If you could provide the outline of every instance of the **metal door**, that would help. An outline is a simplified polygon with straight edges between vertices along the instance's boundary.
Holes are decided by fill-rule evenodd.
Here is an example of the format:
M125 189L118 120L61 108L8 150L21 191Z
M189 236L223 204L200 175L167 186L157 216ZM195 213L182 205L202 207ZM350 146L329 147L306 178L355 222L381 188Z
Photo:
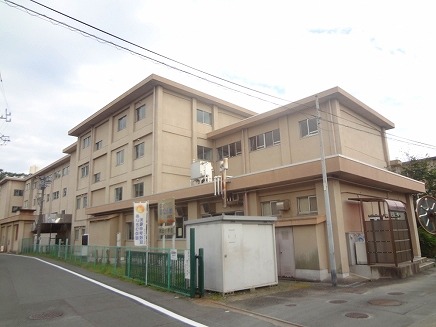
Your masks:
M290 227L285 227L283 228L275 228L276 238L276 246L278 273L279 277L295 277L295 257L293 243L293 229Z

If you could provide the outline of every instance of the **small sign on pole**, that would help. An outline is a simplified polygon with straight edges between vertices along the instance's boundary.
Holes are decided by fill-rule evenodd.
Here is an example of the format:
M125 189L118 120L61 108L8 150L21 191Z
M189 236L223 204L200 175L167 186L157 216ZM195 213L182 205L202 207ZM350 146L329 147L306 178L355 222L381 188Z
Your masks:
M177 249L171 249L170 252L170 256L171 260L176 261L177 259Z

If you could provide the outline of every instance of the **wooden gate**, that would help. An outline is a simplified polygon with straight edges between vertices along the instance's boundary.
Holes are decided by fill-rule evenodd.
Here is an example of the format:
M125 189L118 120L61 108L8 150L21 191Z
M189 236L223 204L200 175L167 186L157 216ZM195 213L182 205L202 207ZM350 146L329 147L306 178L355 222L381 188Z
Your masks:
M350 198L349 200L360 201L362 215L368 264L395 264L396 267L400 263L409 261L413 262L414 255L412 247L410 230L406 212L405 204L400 201L376 198ZM364 208L364 203L370 203L372 208L372 204L376 203L376 208L375 212L368 213L368 208Z

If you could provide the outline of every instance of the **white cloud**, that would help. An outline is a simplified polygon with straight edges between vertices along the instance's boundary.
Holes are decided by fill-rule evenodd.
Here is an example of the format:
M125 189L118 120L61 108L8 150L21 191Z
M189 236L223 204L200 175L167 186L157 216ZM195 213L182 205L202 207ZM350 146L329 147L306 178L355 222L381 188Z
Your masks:
M397 127L389 133L432 145L433 77L436 73L435 54L436 25L430 1L302 1L195 0L187 1L75 1L62 2L51 0L46 5L156 52L222 78L292 101L305 97L338 85L395 123ZM274 108L276 103L284 104L277 99L266 102L240 94L122 51L0 3L1 40L0 68L12 117L12 123L0 122L0 133L11 136L11 142L0 148L0 168L24 173L31 164L46 165L63 156L62 149L75 141L66 132L151 73L156 73L258 112ZM154 54L129 45L27 1L17 0L17 2L151 57L165 60ZM403 152L436 155L436 150L390 141L392 159L401 156ZM0 95L0 109L6 105Z

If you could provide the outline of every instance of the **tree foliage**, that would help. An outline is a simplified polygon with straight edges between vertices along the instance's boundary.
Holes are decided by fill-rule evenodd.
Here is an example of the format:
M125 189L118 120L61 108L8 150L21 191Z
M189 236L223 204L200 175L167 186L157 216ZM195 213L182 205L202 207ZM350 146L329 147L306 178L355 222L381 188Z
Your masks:
M436 197L436 159L428 157L421 159L412 156L408 156L410 161L402 165L401 174L403 175L425 183L426 193L416 195L415 200L419 197L426 195ZM431 257L435 257L436 253L436 236L427 232L421 227L419 227L418 232L422 256Z
M413 156L409 156L409 161L403 164L402 167L401 174L403 175L425 183L426 190L424 194L420 194L420 196L425 195L436 196L436 160L428 157L421 159L419 159Z

